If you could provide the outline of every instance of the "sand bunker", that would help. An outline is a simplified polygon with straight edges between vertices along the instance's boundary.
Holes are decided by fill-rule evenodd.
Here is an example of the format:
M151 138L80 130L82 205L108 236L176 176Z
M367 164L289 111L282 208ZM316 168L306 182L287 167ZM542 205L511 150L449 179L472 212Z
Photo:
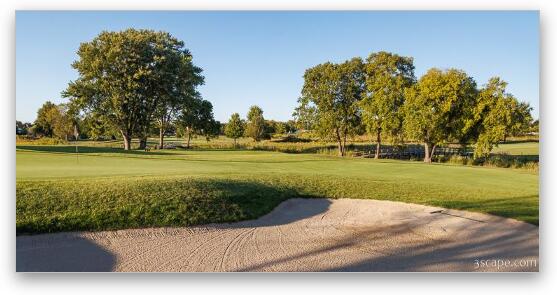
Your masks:
M138 229L90 233L84 232L51 234L17 237L17 271L93 271L170 272L272 271L276 272L301 271L538 271L538 227L526 223L494 216L397 202L347 199L291 199L282 203L269 214L253 221L179 228Z

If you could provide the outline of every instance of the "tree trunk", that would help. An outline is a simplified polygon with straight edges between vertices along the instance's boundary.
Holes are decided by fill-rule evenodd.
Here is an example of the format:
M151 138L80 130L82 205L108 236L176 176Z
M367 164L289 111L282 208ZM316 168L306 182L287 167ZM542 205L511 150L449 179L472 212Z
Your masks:
M77 141L79 138L79 133L77 125L74 125L74 132L73 130L75 140Z
M237 148L237 138L234 138L234 148Z
M433 162L432 161L432 158L434 154L436 146L435 144L429 143L424 143L425 153L424 162L429 163Z
M159 129L159 148L162 149L164 148L164 129L165 128L161 127Z
M342 142L339 138L338 143L339 156L343 157L344 156L344 152L342 144Z
M424 143L425 154L424 158L424 162L429 163L431 163L431 161L429 145L428 143Z
M344 155L344 148L342 144L342 140L340 136L340 134L337 128L336 133L338 146L339 152L339 154L342 158Z
M139 146L138 149L143 150L147 148L147 137L148 136L144 135L140 138Z
M129 133L130 132L125 132L121 130L121 133L123 137L124 150L130 150L131 148L131 137Z
M190 148L191 134L192 133L188 132L187 146L186 146L188 150Z
M381 129L378 129L377 134L377 138L375 156L374 158L377 159L379 159L379 157L381 146Z
M343 155L346 155L346 134L345 132L343 139Z

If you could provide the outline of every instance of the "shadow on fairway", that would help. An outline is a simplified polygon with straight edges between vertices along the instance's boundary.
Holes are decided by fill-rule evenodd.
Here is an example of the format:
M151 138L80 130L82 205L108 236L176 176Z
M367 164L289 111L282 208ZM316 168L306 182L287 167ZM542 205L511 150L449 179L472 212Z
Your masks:
M45 240L45 236L30 236L18 237L16 243L16 272L109 272L113 270L116 260L114 255L92 241L83 238L71 233L61 233L57 234L52 234Z

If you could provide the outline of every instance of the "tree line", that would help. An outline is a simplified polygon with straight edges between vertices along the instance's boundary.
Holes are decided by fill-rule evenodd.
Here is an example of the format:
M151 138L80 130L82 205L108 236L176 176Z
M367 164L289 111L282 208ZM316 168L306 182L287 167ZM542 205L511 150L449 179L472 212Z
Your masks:
M298 106L293 113L294 121L282 122L265 120L261 107L251 106L244 121L238 113L234 113L226 125L215 120L211 102L202 98L197 88L205 83L202 69L194 64L192 55L182 42L164 31L126 29L118 32L102 32L92 40L81 44L77 52L78 58L71 66L78 71L78 78L68 84L62 95L69 102L57 105L47 101L39 110L33 127L17 121L16 130L28 130L33 134L58 137L64 139L86 137L93 139L110 138L122 138L124 149L130 150L132 138L138 138L140 150L146 147L148 137L154 134L158 135L158 147L164 148L164 137L173 134L186 138L187 148L193 135L209 138L223 134L235 140L241 137L250 137L255 141L270 138L271 134L291 133L299 129L314 130L322 139L336 141L340 156L346 155L347 141L357 135L368 134L375 138L375 158L379 158L381 147L386 138L395 146L410 141L419 141L424 145L426 162L430 162L437 146L448 143L475 144L475 157L487 156L498 142L509 136L524 133L532 124L531 107L506 91L507 83L498 77L492 78L479 89L474 79L461 70L432 68L417 80L414 71L413 58L387 52L372 53L364 60L358 57L339 63L326 62L306 70Z
M366 132L374 137L376 145L375 158L379 158L381 145L385 134L393 144L400 144L410 140L422 142L425 150L424 162L431 162L437 146L448 143L475 144L474 157L483 157L488 155L496 144L510 136L524 133L532 124L531 108L528 103L518 101L516 97L506 91L507 83L498 77L491 78L483 87L479 88L473 78L461 70L452 68L444 70L433 67L417 80L414 71L413 58L384 51L370 54L365 60L358 57L339 63L326 62L307 69L304 75L304 83L299 100L299 105L293 114L299 124L306 129L316 130L321 137L337 141L339 155L345 156L347 139Z
M268 120L263 117L263 111L260 107L255 105L250 107L245 120L237 113L233 113L228 123L222 123L212 119L212 106L210 102L203 100L197 100L195 105L190 105L181 111L181 115L174 120L168 122L163 136L174 136L185 139L185 148L190 148L190 143L193 136L205 136L208 141L216 136L224 135L235 140L233 145L237 146L237 139L244 137L251 138L256 142L266 139L270 139L274 136L282 136L297 131L296 122L290 120L285 122L273 120ZM37 119L32 123L24 123L16 120L16 135L28 135L34 137L50 137L68 140L88 139L95 140L114 140L122 137L120 132L114 125L100 117L97 113L91 113L81 117L69 109L70 103L57 104L47 101L37 110ZM148 134L162 136L158 127L153 124ZM159 138L159 144L163 143Z
M164 148L164 137L171 134L186 138L186 147L190 147L190 141L193 136L203 136L208 139L221 134L226 134L235 139L244 136L251 137L256 141L269 138L272 133L283 133L292 131L294 123L264 120L262 108L252 105L247 115L247 121L241 120L237 114L233 118L231 127L226 128L214 119L212 102L203 99L196 88L205 82L201 68L194 65L192 56L183 43L167 33L148 30L127 29L119 32L102 32L90 42L82 43L77 51L78 59L71 65L80 74L75 81L71 81L61 95L70 101L57 105L47 101L38 111L37 118L32 126L20 125L34 135L54 137L65 139L79 139L85 132L87 138L98 139L108 136L113 139L122 137L124 149L130 150L133 136L139 139L139 149L145 149L149 135L157 134L159 138L158 148Z
M237 139L243 137L251 138L257 142L264 139L270 139L274 135L280 135L291 134L297 131L296 123L292 120L285 122L270 120L266 120L263 115L263 111L259 106L255 105L250 107L246 117L246 120L242 119L238 113L233 113L230 118L227 124L224 125L223 134L234 140L234 145L237 146Z

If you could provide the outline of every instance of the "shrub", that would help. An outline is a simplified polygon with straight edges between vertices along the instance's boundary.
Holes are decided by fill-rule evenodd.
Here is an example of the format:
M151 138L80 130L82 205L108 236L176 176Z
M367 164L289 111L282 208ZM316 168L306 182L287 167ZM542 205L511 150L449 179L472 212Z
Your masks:
M67 144L67 141L61 139L55 138L46 137L34 138L27 136L22 136L18 135L17 137L16 135L16 145L54 145Z
M539 158L536 156L519 156L502 153L494 154L487 157L473 159L472 157L467 157L458 155L448 156L440 156L436 157L436 162L462 165L506 168L525 169L534 171L538 171L539 167Z

